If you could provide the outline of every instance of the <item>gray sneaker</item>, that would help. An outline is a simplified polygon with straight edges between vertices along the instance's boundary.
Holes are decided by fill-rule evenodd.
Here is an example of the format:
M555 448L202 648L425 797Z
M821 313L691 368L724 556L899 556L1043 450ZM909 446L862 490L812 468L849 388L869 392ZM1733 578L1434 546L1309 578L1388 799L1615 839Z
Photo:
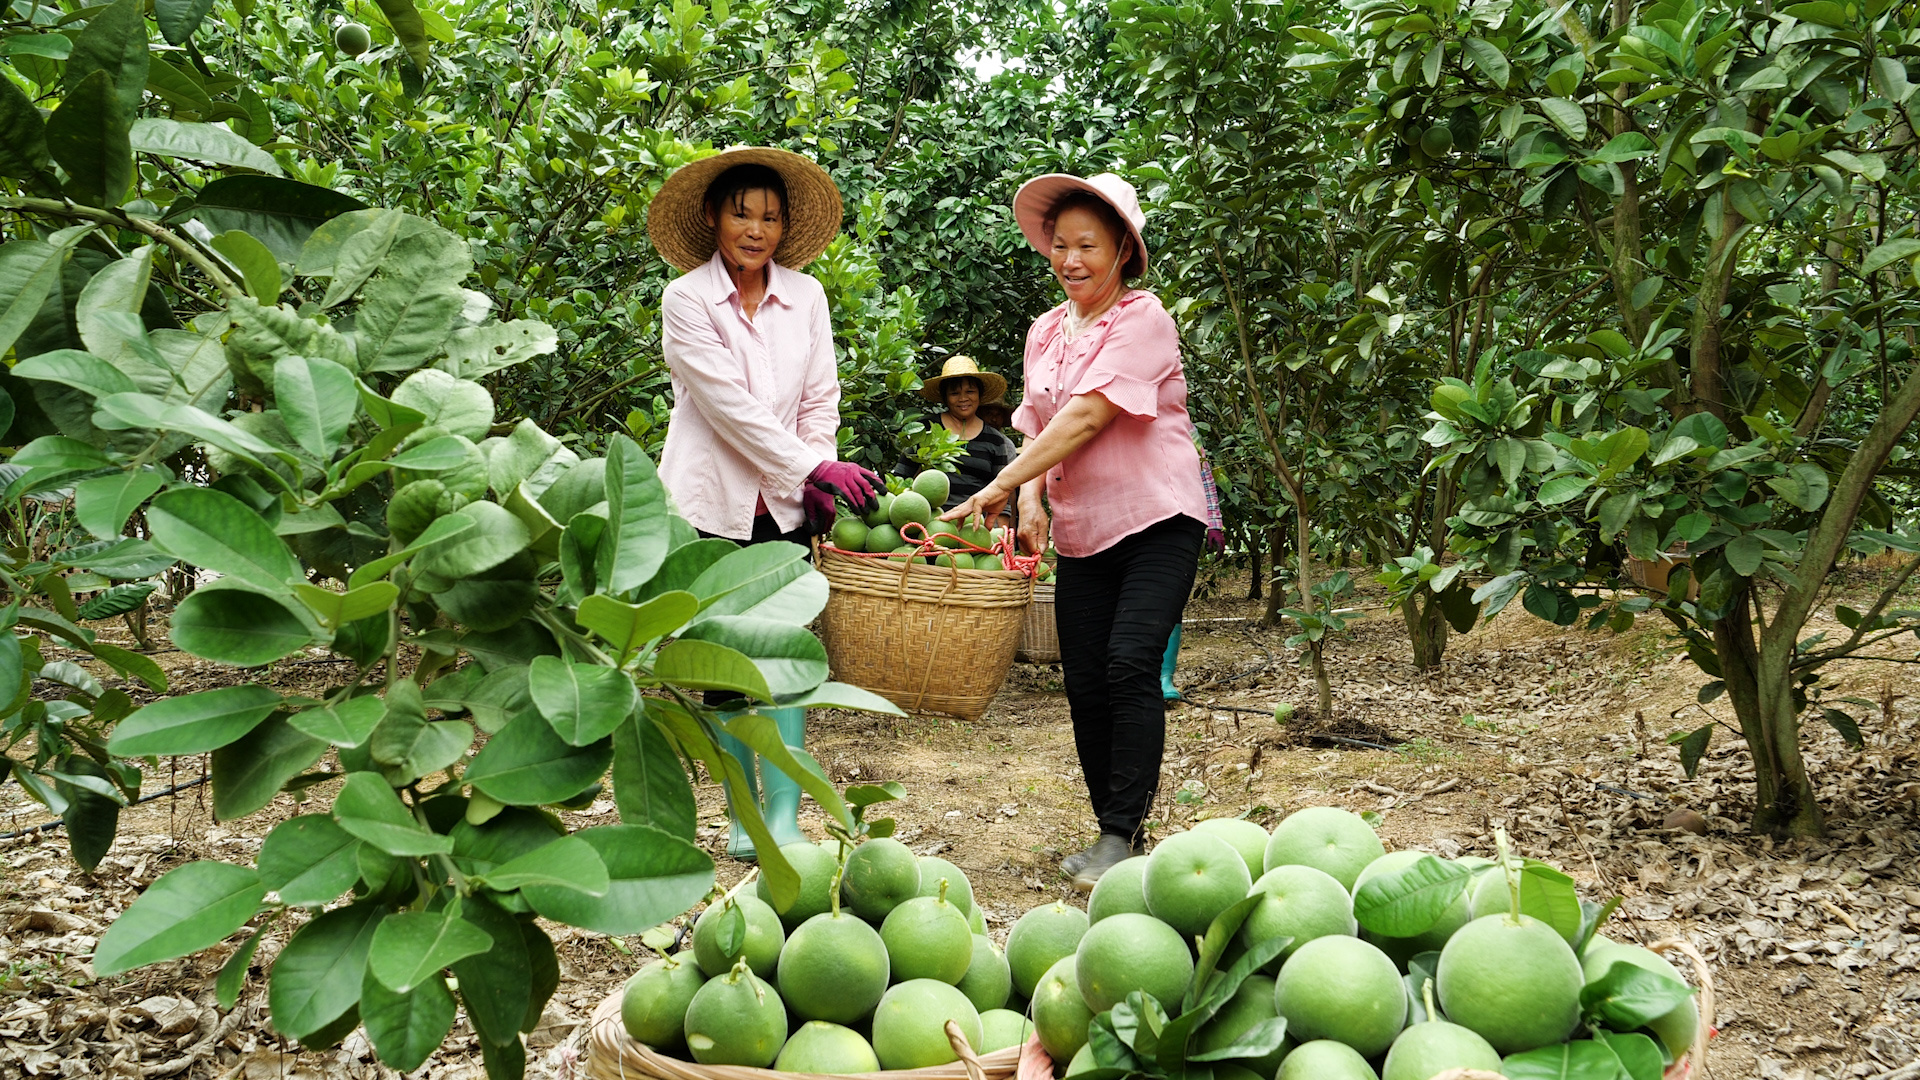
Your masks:
M1087 849L1077 853L1066 856L1059 865L1062 872L1070 878L1075 877L1087 863L1091 854L1100 845L1096 844ZM1144 841L1133 844L1130 855L1139 856L1147 854Z
M1084 853L1084 859L1073 877L1073 884L1079 891L1090 892L1107 870L1140 852L1123 837L1104 833L1093 846Z

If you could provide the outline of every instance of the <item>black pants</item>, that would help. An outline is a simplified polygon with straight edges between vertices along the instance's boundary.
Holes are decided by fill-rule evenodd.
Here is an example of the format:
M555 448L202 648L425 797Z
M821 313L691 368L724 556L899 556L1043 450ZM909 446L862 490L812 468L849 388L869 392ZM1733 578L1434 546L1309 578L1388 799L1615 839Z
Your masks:
M771 514L762 514L755 517L750 538L744 541L701 530L696 530L701 538L716 538L729 539L744 546L779 541L793 542L809 549L809 561L811 550L809 544L811 536L804 523L797 529L784 532L780 530ZM744 695L730 690L709 690L703 692L703 703L710 707L720 707L744 700Z
M1093 556L1058 558L1055 613L1064 677L1078 754L1101 831L1136 841L1158 786L1165 736L1165 707L1160 688L1161 663L1172 628L1179 622L1195 579L1206 526L1184 515L1157 522Z

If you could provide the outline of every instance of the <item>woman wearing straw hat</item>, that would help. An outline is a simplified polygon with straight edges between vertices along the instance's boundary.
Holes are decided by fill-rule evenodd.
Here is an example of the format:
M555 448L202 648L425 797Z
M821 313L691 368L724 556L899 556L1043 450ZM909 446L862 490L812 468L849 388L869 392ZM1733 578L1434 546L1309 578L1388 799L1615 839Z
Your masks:
M1175 324L1155 296L1126 284L1147 270L1142 214L1133 186L1109 172L1085 179L1056 173L1023 184L1012 203L1016 219L1029 243L1048 258L1067 301L1034 320L1024 354L1025 393L1013 423L1030 437L1016 459L983 489L944 518L995 512L1018 493L1021 542L1031 552L1045 547L1048 529L1042 494L1052 506L1052 538L1058 554L1055 612L1075 741L1100 833L1095 845L1061 863L1078 888L1090 890L1107 869L1143 849L1142 827L1158 785L1166 729L1159 679L1162 656L1187 601L1208 527Z
M844 209L837 189L824 170L801 154L743 146L685 165L668 178L650 205L648 227L653 246L684 275L668 285L662 298L663 352L671 373L674 404L659 471L681 514L703 534L750 544L780 540L801 543L831 527L836 495L860 510L871 510L882 487L877 475L836 458L839 388L827 301L820 283L797 270L818 256L840 229ZM775 840L782 845L803 839L796 822L800 791L796 782L770 766L764 772L764 816ZM804 709L764 709L791 747L804 742ZM736 819L730 836L729 853L748 859L755 849ZM725 747L744 764L753 761L743 743L724 737ZM745 797L760 799L750 763Z
M981 414L982 407L999 401L1006 391L1006 380L998 374L981 370L971 357L955 356L945 361L939 376L925 381L919 392L925 400L942 402L946 409L938 416L942 426L965 442L965 450L952 466L949 495L944 508L955 507L987 485L1015 456L1014 446L1000 428L987 422ZM910 477L919 471L918 464L903 458L895 472Z

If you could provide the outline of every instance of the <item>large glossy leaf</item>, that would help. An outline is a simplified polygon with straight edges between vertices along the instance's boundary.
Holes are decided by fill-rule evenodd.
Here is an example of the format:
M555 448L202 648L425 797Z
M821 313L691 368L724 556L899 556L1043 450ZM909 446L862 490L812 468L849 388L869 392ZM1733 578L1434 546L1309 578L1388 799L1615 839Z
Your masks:
M477 502L435 521L436 527L441 521L464 519L472 522L473 526L423 548L413 558L413 567L419 572L435 574L451 580L471 577L500 565L527 548L530 538L525 524L502 507L490 502Z
M853 820L838 791L815 760L803 751L786 745L776 723L772 718L750 710L735 716L724 724L727 732L742 741L776 768L799 783L819 804L823 811L845 828L852 829Z
M68 253L68 248L36 240L25 240L0 245L0 355L9 350L35 317L59 277ZM4 141L6 132L4 116L0 116L0 141ZM0 150L0 174L5 174L5 150ZM0 89L0 99L4 99L6 89L18 90L10 85ZM0 114L5 112L4 100L0 100Z
M769 691L777 696L802 694L812 690L827 678L828 668L825 650L818 639L802 625L746 616L720 616L706 619L685 629L679 641L703 641L725 646L751 658L764 677Z
M172 45L184 45L191 38L213 6L213 0L154 0L154 13L164 38Z
M314 640L312 627L282 600L238 586L228 587L224 580L199 587L177 605L170 622L170 639L183 650L202 658L244 667L261 666L296 652Z
M333 361L292 356L283 358L275 364L275 400L286 428L300 446L323 462L330 460L345 438L347 428L358 408L355 378L352 372Z
M539 913L552 920L613 935L635 934L686 911L712 888L714 871L711 858L691 841L645 825L627 824L586 829L574 834L573 839L591 846L604 862L610 883L604 896L595 897L574 889L540 885L525 885L522 893Z
M385 711L383 702L378 697L366 696L351 699L340 704L305 710L294 714L289 721L294 726L312 736L343 748L355 747L364 742L381 720Z
M1694 993L1693 989L1682 982L1625 961L1616 961L1597 979L1591 981L1582 989L1581 1000L1583 1013L1616 1031L1629 1031L1646 1026L1651 1021L1667 1014L1687 1001Z
M894 715L905 715L892 702L871 692L849 684L828 681L803 694L777 699L779 707L814 708L838 708Z
M537 657L530 663L528 688L533 704L565 742L573 746L584 746L606 737L631 714L638 698L633 684L625 672L601 665L570 663L556 657Z
M1374 933L1390 937L1412 937L1432 927L1465 890L1472 876L1467 867L1428 855L1397 871L1374 877L1354 893L1354 915L1363 927Z
M591 897L605 897L608 886L607 870L598 853L592 846L571 836L559 838L497 866L485 875L486 884L497 891L506 892L530 886L546 887L579 892Z
M359 903L320 914L297 931L275 958L269 981L269 1010L274 1029L283 1035L301 1040L320 1032L357 1005L372 940L387 911L382 904Z
M1505 1057L1499 1073L1510 1080L1618 1080L1621 1064L1616 1054L1604 1043L1584 1039L1532 1050Z
M475 379L535 357L554 353L558 347L557 334L547 323L531 320L514 320L455 329L445 343L446 355L435 361L436 367L465 379Z
M628 604L603 595L588 596L581 601L576 616L578 622L610 643L619 657L627 657L650 641L680 629L698 612L698 602L692 593L678 590L658 595L638 605Z
M118 539L131 514L165 485L165 476L152 469L139 469L81 481L74 487L74 511L83 526L96 536L105 539Z
M694 841L697 809L688 773L673 745L650 716L637 713L629 717L614 734L613 794L622 822L631 825L648 825L688 842Z
M612 758L611 740L604 740L582 747L569 746L537 712L530 709L503 727L471 761L464 775L468 782L497 801L511 805L541 805L568 799L602 778Z
M673 738L686 753L702 762L710 775L717 778L732 791L742 791L747 784L740 760L718 747L705 728L686 708L671 700L647 696L643 701L648 716ZM760 869L770 900L778 911L790 907L798 895L800 881L798 873L788 861L779 854L778 847L754 803L740 807L738 820L752 839L760 857Z
M503 1043L515 1039L532 998L533 965L517 920L482 895L476 895L463 902L461 916L490 937L494 946L484 954L465 958L452 965L470 1021L486 1043Z
M384 17L417 69L425 72L430 62L428 33L425 21L412 0L378 0L378 5Z
M425 424L440 427L453 434L476 440L483 439L493 424L495 404L485 387L435 369L427 369L412 373L391 393L392 402L422 413Z
M268 805L287 782L313 765L326 751L329 745L302 732L280 716L271 717L234 742L214 751L211 764L216 819L226 821L246 816Z
M50 155L69 173L68 196L87 206L116 207L133 183L134 170L130 134L131 110L121 111L115 87L105 71L94 71L72 88L46 122L45 139Z
M98 72L112 89L114 95L103 107L122 117L122 125L130 123L140 103L147 82L150 54L144 16L145 0L116 0L112 5L92 9L84 28L74 37L72 50L67 60L62 82L69 100L80 85Z
M457 1006L444 978L436 976L424 980L405 993L397 993L382 985L370 972L362 981L360 1015L368 1036L384 1065L402 1072L416 1070L444 1041L456 1016Z
M454 328L467 300L458 284L471 269L471 257L464 245L440 230L400 237L395 241L378 274L363 288L355 328L362 371L411 371L437 356Z
M711 565L688 587L700 600L703 607L698 619L728 615L749 615L802 625L811 621L825 605L829 589L825 579L808 564L806 549L796 544L777 542L742 547Z
M281 176L282 170L272 156L230 130L215 124L186 122L156 118L141 118L133 122L130 134L132 151L250 169L273 176Z
M295 586L295 594L316 616L324 626L334 629L389 611L399 596L398 589L390 582L376 581L342 593L302 583Z
M359 879L357 854L360 842L325 814L307 814L291 818L274 827L262 845L257 860L260 879L268 889L278 892L282 901L295 906L320 907L337 899Z
M214 180L201 190L191 213L217 233L236 229L248 233L265 244L282 263L298 262L302 245L317 227L340 214L367 208L357 199L333 190L278 177L236 176Z
M605 482L609 525L599 544L595 572L601 591L617 595L640 588L656 574L669 551L670 533L665 488L659 479L653 463L637 445L623 435L616 435L609 444Z
M223 747L245 735L283 703L280 694L266 687L251 683L161 699L130 714L117 725L107 745L111 753L121 757L163 756L202 753Z
M225 492L208 488L183 488L158 497L147 515L155 545L167 553L204 568L214 570L264 590L283 591L305 578L296 557L256 510Z
M46 175L50 161L46 144L45 124L37 108L22 90L10 80L0 80L0 146L0 175L23 181L31 181Z
M457 907L451 906L438 912L414 912L389 916L376 932L369 964L370 973L389 989L403 994L426 982L437 978L441 970L464 958L483 953L492 946L493 940L487 933L460 917Z
M351 773L336 799L332 811L335 820L344 830L380 850L395 856L411 857L449 853L453 847L450 839L429 829L409 812L385 780L371 771Z
M772 701L765 677L751 659L736 650L711 642L681 638L669 643L661 649L654 664L653 673L656 678L683 688L732 691L751 696L760 701Z
M114 975L155 962L177 958L216 945L244 925L254 914L267 889L254 868L209 861L196 861L174 869L156 880L107 930L94 950L93 966L96 976Z
M56 791L67 803L61 819L67 833L70 853L79 866L91 873L110 849L116 834L119 815L125 797L112 783L106 769L90 758L75 753L56 762Z

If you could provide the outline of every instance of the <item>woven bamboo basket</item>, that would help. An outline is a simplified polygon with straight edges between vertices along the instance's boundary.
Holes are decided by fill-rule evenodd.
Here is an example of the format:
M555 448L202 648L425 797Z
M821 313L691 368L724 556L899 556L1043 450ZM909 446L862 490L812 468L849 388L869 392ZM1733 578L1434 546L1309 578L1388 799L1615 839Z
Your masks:
M1027 609L1023 623L1023 633L1016 655L1017 659L1033 663L1054 663L1060 661L1060 648L1055 618L1054 595L1055 585L1051 582L1035 582L1031 605Z
M1036 1037L1028 1046L1008 1048L977 1056L956 1024L948 1023L946 1032L960 1060L949 1064L919 1069L833 1076L739 1066L703 1065L668 1057L629 1037L620 1018L624 988L609 995L592 1013L583 1072L589 1080L772 1080L1012 1080L1017 1069L1026 1074L1022 1060L1037 1051L1045 1062ZM1050 1061L1044 1076L1051 1078Z
M982 571L930 566L920 561L860 558L823 546L816 566L829 581L831 594L818 622L834 679L880 694L908 713L947 715L977 721L997 694L1011 665L1034 589L1031 579L1019 571Z

